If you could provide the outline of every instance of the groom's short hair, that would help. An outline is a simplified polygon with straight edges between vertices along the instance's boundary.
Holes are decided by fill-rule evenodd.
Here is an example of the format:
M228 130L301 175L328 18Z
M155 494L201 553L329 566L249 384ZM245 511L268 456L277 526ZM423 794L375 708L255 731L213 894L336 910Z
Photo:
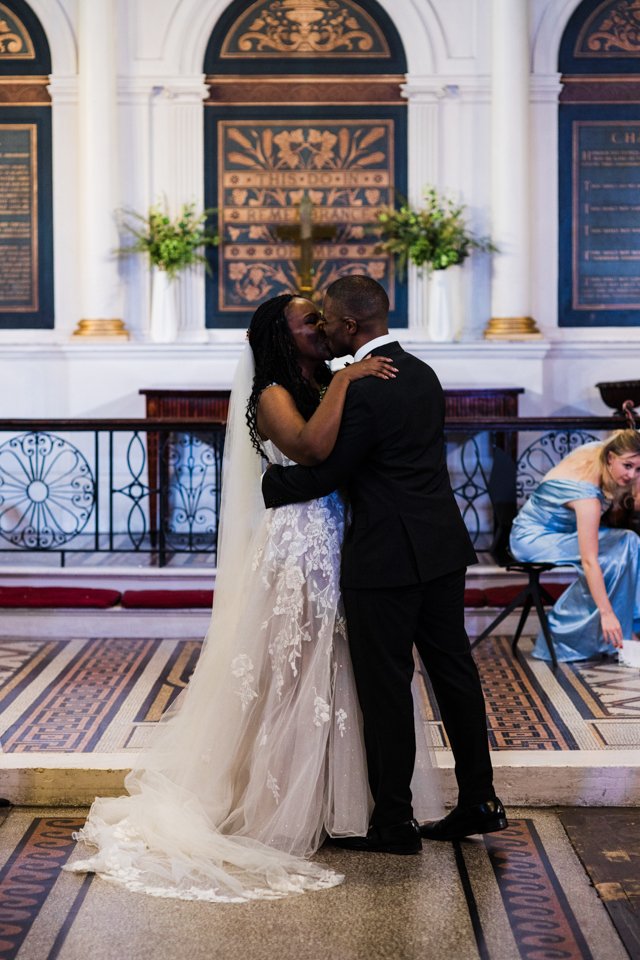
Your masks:
M371 319L386 319L389 308L389 301L386 291L378 282L367 276L361 275L349 275L336 279L327 289L325 295L338 305L343 314L364 321Z

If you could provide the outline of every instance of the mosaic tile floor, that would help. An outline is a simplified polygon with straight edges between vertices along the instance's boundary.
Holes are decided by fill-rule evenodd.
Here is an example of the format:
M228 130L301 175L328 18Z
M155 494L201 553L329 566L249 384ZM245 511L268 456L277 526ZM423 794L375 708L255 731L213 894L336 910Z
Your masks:
M126 957L136 960L172 960L187 955L193 960L362 960L474 960L625 960L627 954L606 910L576 856L556 814L550 811L513 810L510 827L505 832L456 844L425 843L421 857L398 857L360 854L327 847L319 853L322 860L346 875L343 886L282 900L227 905L161 900L131 893L94 877L63 873L59 868L77 854L70 834L83 823L83 810L46 810L14 808L0 826L0 956L6 960L99 960Z
M100 637L79 639L0 639L0 741L6 753L107 753L141 749L162 713L184 687L196 663L201 643L197 639L117 638ZM640 748L640 671L620 666L612 659L561 665L555 673L546 663L530 658L531 641L522 641L522 655L513 657L506 638L483 643L476 655L487 703L490 743L493 751L602 751ZM436 746L445 751L447 743L428 679L420 674L416 680L416 689Z

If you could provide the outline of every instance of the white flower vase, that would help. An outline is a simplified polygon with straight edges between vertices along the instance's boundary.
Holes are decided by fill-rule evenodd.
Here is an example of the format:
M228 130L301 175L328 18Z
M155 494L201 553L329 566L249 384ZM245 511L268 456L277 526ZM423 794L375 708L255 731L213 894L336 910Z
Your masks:
M178 332L177 297L176 282L170 278L165 270L154 268L152 276L150 329L150 339L157 343L169 343L175 341Z
M428 332L430 340L436 342L451 342L460 338L462 330L461 267L457 264L446 269L434 270L429 275L428 304Z
M432 270L429 279L429 296L428 331L430 340L436 342L444 342L451 341L454 333L450 298L450 287L447 276L448 269Z

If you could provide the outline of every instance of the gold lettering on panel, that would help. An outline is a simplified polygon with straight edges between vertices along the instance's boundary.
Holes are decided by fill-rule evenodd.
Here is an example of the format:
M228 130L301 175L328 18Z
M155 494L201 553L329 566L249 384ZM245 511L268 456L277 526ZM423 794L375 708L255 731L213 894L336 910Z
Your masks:
M0 150L0 313L20 313L37 311L39 307L38 285L37 132L36 124L1 124L0 130L26 132L29 136L29 146L27 150Z
M225 242L219 249L219 301L224 311L243 310L281 289L300 289L299 266L301 243L288 235L300 224L301 205L306 197L311 205L312 224L317 237L313 244L313 289L318 295L336 278L349 272L363 273L388 283L390 299L394 301L394 280L389 256L379 250L376 223L376 211L393 201L394 128L392 120L344 120L304 121L221 121L219 125L219 222Z

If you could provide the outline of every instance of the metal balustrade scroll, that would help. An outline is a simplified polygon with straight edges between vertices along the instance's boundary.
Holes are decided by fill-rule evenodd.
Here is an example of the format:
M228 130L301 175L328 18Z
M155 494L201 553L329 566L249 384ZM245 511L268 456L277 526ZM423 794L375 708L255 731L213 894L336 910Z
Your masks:
M535 489L548 471L552 469L558 462L578 447L599 440L595 435L584 430L552 431L544 434L533 441L520 453L517 463L517 495L521 505Z
M10 439L0 446L0 536L17 548L43 550L60 547L76 538L85 528L89 522L95 506L95 480L87 460L75 446L63 438L47 432L25 432Z
M490 469L491 443L491 436L484 431L476 433L469 437L461 437L459 444L454 437L447 437L447 461L453 492L474 545L479 549L483 546L485 535L489 536L492 527L491 506L487 488Z
M167 548L172 551L201 552L213 552L216 548L220 503L223 445L211 442L211 437L199 432L169 435L164 442L161 457L167 469L168 482L167 495L167 508L161 528L164 532Z
M194 424L193 420L164 418L156 420L0 420L0 555L17 551L57 555L62 565L71 554L148 554L148 563L162 565L179 555L202 554L207 563L215 564L223 463L224 423ZM513 451L513 436L518 437L518 492L521 503L529 495L547 470L578 445L598 439L612 429L626 425L619 417L585 417L581 418L454 418L446 422L448 463L454 492L476 548L483 550L492 533L493 522L487 488L495 444Z

